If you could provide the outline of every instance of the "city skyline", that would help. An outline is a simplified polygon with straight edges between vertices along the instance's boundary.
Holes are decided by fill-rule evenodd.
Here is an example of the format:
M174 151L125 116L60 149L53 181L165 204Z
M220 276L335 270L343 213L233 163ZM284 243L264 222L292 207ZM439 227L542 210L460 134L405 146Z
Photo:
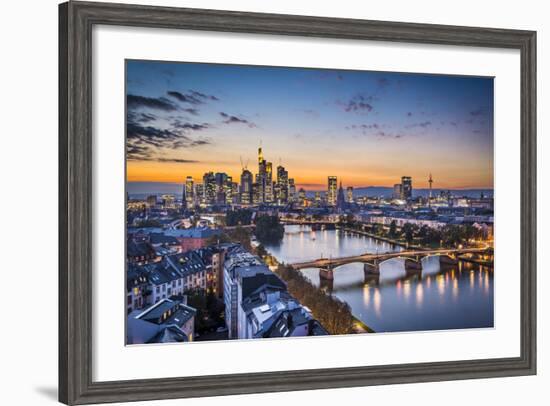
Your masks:
M134 61L127 61L127 182L184 183L187 175L198 181L207 172L224 172L236 179L240 178L243 163L255 168L257 147L261 144L274 171L280 163L292 174L297 187L313 191L326 190L328 176L335 176L347 186L358 188L372 186L392 187L402 176L412 176L416 188L428 188L430 172L438 188L457 189L491 189L493 185L493 80L489 78L375 72Z

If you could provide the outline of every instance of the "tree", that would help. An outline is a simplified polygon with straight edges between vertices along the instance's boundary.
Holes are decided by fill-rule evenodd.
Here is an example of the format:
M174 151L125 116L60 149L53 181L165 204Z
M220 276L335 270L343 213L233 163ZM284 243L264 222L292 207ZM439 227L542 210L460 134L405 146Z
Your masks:
M258 240L263 243L276 243L281 241L284 235L284 226L280 222L278 216L260 215L256 221L255 234Z
M279 265L277 272L280 277L287 283L289 293L293 296L300 302L311 310L313 315L330 334L347 334L352 331L354 319L348 304L333 296L328 295L310 282L300 271L296 270L289 266Z
M388 233L390 238L395 238L397 235L397 227L396 222L397 221L393 220L392 221L390 224L389 233Z
M261 244L256 247L256 254L261 258L262 258L269 254L268 253L263 244Z
M409 245L414 239L415 233L417 232L418 228L417 226L411 223L406 223L402 226L401 231L401 233L404 238Z
M238 209L236 210L231 210L226 212L225 221L226 225L228 226L247 225L251 224L252 216L252 211L248 209Z

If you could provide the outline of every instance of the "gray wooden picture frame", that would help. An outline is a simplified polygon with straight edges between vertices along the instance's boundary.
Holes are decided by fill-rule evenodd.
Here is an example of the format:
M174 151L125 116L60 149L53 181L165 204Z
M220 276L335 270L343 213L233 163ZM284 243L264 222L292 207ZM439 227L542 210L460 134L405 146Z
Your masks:
M78 404L225 395L418 382L526 375L536 374L536 32L526 31L314 17L99 3L70 2L59 5L59 401L68 404ZM97 24L124 26L183 29L335 38L518 49L521 55L521 298L521 352L518 358L482 359L475 360L291 371L122 381L94 382L92 378L92 160L92 27Z

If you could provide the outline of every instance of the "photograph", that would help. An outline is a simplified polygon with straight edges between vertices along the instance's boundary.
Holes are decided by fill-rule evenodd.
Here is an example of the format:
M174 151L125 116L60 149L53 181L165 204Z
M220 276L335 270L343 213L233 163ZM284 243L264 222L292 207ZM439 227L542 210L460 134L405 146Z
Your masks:
M494 232L494 77L138 60L126 60L126 344L156 344L201 341L493 328Z

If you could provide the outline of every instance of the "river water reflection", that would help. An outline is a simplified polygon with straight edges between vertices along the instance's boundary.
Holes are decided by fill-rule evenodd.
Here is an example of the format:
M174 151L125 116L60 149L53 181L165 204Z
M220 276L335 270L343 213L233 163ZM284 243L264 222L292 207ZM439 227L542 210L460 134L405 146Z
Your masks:
M320 281L318 269L313 268L301 270L315 285L326 290L349 304L354 315L376 331L383 332L493 327L493 269L460 261L457 266L441 270L437 257L429 257L422 260L422 275L406 276L402 260L396 259L383 263L380 269L380 277L365 278L362 264L356 263L341 266L335 269L333 282ZM398 251L402 248L370 238L336 230L313 231L307 226L285 226L285 235L280 245L271 245L266 247L278 260L287 263L302 262L322 257L339 257L355 255L368 252L375 253Z

